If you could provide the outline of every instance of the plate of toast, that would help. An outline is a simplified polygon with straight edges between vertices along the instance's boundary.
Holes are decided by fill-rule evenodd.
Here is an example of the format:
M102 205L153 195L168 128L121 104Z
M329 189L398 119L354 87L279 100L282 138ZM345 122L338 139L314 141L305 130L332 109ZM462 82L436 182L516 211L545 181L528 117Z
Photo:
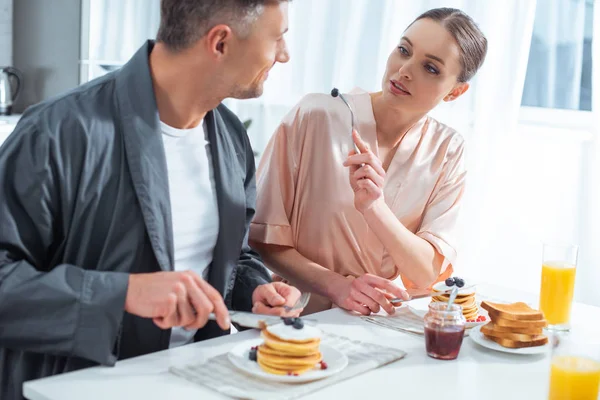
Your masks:
M534 309L524 302L506 303L498 303L482 301L480 306L486 310L491 321L484 325L473 328L470 332L470 338L477 344L490 349L503 352L517 354L542 354L550 350L550 346L548 338L542 330L548 325L542 312Z

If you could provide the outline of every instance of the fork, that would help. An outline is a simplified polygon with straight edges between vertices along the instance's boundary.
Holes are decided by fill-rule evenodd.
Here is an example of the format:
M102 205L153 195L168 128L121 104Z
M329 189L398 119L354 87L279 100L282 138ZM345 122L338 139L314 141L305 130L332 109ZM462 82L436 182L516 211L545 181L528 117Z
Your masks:
M304 292L298 300L293 306L283 306L286 312L294 311L295 310L304 308L307 305L310 298L311 294L310 292Z

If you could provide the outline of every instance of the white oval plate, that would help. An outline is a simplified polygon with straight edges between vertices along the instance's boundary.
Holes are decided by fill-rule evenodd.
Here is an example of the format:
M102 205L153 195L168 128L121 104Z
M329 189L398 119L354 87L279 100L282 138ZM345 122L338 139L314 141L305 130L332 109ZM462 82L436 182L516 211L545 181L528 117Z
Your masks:
M414 300L407 303L410 311L421 318L423 318L429 309L428 307L431 301L431 298L424 298L420 299ZM479 314L487 318L483 321L477 322L466 322L465 327L466 329L470 329L479 326L487 324L490 321L488 312L484 309L480 307L480 301L477 301L478 306L479 310L478 309Z
M289 383L300 383L314 381L328 377L340 372L348 365L348 359L345 354L331 347L324 345L320 345L320 350L326 363L328 368L324 370L312 370L298 376L277 375L269 373L261 369L257 362L249 360L249 355L250 349L263 343L263 339L257 338L242 342L231 350L228 354L229 359L235 367L246 373L262 379L276 382Z
M507 353L515 354L528 355L534 355L543 354L549 351L551 346L550 341L546 344L541 346L521 348L516 349L504 347L497 343L485 337L480 331L481 327L479 326L471 329L469 336L471 340L480 345L489 349Z

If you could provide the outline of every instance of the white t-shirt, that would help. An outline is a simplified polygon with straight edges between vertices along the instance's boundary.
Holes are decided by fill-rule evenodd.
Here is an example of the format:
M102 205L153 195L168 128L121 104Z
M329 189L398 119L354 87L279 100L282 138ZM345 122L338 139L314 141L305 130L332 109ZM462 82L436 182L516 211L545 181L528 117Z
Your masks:
M192 270L206 279L207 268L212 261L214 248L216 244L219 231L219 218L213 168L210 151L210 144L206 138L203 122L194 128L182 130L171 127L161 122L162 136L166 155L174 239L174 271ZM181 327L172 328L169 348L176 347L192 342L195 331L187 331Z

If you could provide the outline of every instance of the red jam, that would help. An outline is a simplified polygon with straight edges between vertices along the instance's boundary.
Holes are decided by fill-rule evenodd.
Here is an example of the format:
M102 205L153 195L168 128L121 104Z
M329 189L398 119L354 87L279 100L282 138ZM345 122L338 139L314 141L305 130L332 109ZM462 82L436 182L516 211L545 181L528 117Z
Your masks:
M454 304L448 311L446 303L436 302L432 302L429 306L429 312L424 316L425 339L426 352L430 357L443 360L452 360L457 358L462 344L465 330L465 319L463 315L461 306Z
M427 354L431 357L446 360L452 360L457 358L462 344L465 329L462 327L446 328L442 329L430 328L425 328L425 341Z

